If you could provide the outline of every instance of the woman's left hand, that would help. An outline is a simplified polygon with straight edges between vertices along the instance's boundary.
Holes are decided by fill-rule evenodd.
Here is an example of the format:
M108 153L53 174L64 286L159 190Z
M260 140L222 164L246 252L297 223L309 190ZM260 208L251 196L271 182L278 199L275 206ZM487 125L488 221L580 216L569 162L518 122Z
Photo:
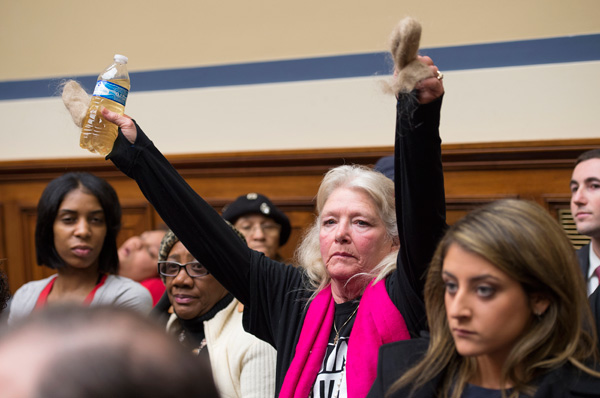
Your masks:
M433 76L419 81L415 87L417 90L417 98L420 104L426 104L431 102L440 97L444 94L444 89L442 79L443 75L439 74L439 69L434 64L431 58L427 56L418 56L419 61L430 67Z
M111 111L104 107L100 110L105 119L117 125L121 130L123 134L130 143L134 144L137 137L137 130L135 124L131 118L127 115L121 115L117 113Z

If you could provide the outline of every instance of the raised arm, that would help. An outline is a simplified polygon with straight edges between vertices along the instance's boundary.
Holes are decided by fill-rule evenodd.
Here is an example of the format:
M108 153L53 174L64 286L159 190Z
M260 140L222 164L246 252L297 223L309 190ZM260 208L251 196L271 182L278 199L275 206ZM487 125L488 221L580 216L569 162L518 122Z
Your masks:
M428 64L434 76L417 83L417 97L402 94L398 97L395 142L395 180L397 221L400 241L396 278L399 288L395 295L395 301L413 335L427 328L423 296L423 291L426 271L439 240L446 229L444 184L441 157L441 140L439 136L440 112L444 88L437 68L429 57L420 57L421 62Z
M157 149L131 118L119 115L103 109L104 116L118 125L121 131L115 142L112 152L107 157L122 171L137 182L143 194L155 208L162 218L194 256L206 266L215 277L237 298L243 303L247 301L249 293L247 280L250 261L271 261L250 250L247 246L224 221L219 214L192 189Z

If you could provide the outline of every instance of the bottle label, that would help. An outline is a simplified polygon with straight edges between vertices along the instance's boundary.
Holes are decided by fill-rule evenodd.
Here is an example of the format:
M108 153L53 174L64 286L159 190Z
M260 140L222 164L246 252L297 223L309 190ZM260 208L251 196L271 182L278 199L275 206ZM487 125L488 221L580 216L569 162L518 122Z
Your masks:
M109 81L99 80L96 85L92 96L97 96L109 99L122 105L125 106L126 101L128 94L128 90L125 88Z

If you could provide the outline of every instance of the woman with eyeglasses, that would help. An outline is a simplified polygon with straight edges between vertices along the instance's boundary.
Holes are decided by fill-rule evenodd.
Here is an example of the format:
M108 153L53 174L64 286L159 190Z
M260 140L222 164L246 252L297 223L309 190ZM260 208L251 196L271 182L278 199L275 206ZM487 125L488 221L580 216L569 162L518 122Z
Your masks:
M259 398L274 396L276 353L273 347L244 331L242 324L242 312L238 310L238 302L209 272L202 264L198 262L173 233L168 231L162 241L159 253L158 269L166 287L166 292L173 309L167 323L167 331L175 335L181 343L198 355L207 357L210 361L215 381L222 397L255 397Z
M281 262L285 261L279 253L279 249L286 244L290 236L291 230L291 225L288 217L264 195L252 192L238 197L235 201L224 207L222 214L223 218L233 224L235 228L243 234L247 242L249 248L263 253L268 257Z

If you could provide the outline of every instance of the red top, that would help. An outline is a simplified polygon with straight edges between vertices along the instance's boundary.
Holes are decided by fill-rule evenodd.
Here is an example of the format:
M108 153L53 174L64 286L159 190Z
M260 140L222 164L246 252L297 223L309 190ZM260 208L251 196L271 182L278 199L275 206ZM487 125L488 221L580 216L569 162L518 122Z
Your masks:
M46 286L42 291L39 296L34 309L38 309L43 307L47 304L47 300L49 295L51 291L57 276L52 278ZM104 274L98 283L90 293L86 297L83 302L84 305L89 305L94 298L96 292L105 282L108 275Z
M153 301L153 306L155 306L161 298L165 291L165 286L160 277L155 277L144 280L140 282L146 289L150 291Z

